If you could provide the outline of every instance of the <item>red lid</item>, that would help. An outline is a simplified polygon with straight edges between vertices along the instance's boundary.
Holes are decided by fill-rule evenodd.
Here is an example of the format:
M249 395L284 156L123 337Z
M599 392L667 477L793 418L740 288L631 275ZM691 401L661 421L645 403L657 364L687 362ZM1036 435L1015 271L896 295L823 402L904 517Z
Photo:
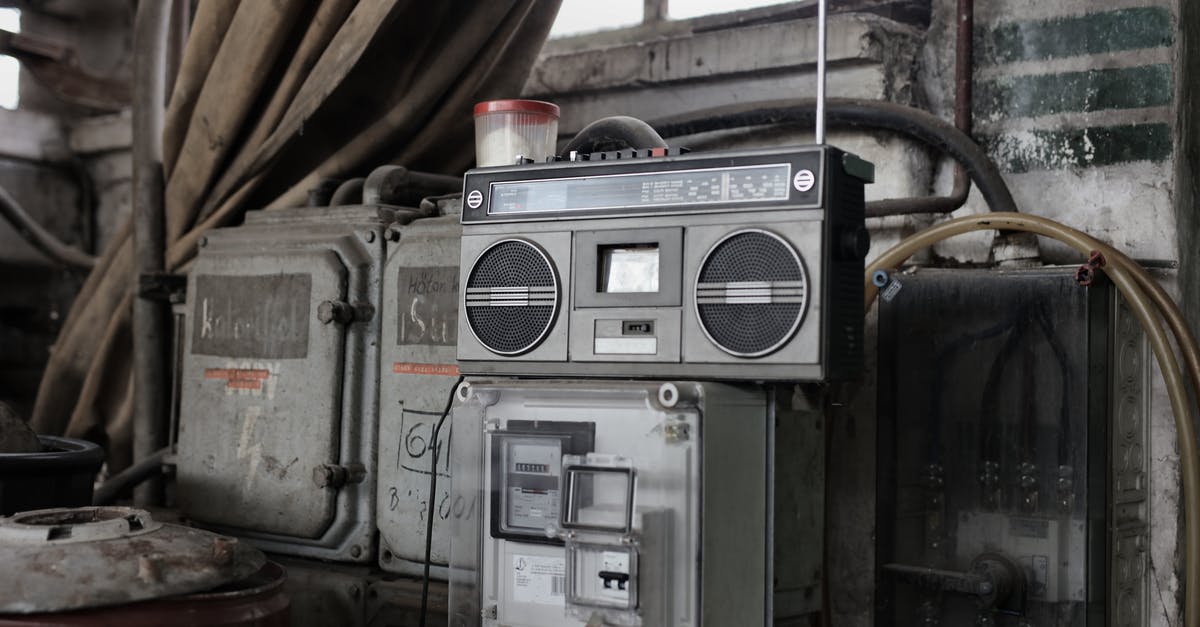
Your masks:
M558 118L560 113L560 108L555 104L543 101L514 99L505 99L480 102L474 106L474 116L479 116L487 113L506 112L524 112L544 114Z

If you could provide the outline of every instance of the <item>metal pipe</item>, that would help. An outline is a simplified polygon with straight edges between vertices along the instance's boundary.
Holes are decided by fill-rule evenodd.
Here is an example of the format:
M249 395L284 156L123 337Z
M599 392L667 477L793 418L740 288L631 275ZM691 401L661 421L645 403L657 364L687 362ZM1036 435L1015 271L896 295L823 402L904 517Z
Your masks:
M34 220L6 189L0 187L0 215L10 222L19 235L38 250L57 262L76 267L90 269L97 263L95 257L64 243Z
M92 505L109 505L114 503L120 494L131 487L135 487L162 474L162 467L165 456L171 452L170 446L159 450L109 478L97 488L94 494Z
M826 135L826 100L827 12L826 0L818 0L818 33L816 115L815 142L821 144L825 143Z
M135 256L135 275L129 278L138 286L140 276L163 273L165 264L164 189L161 148L166 84L166 52L172 2L142 2L138 5L134 28L134 92L132 122L133 182L133 213ZM168 303L139 294L133 303L133 366L134 388L132 443L134 463L143 462L166 445L169 383L168 334ZM135 490L135 504L150 505L161 503L162 481L157 478L144 483Z
M973 8L974 0L958 0L956 20L955 108L955 126L966 135L971 136L973 128ZM945 197L948 207L943 213L953 212L965 204L970 190L970 179L961 164L955 163L954 186L949 196Z
M972 132L973 82L973 0L958 0L957 7L955 84L955 126L969 136Z
M347 205L361 205L363 202L363 192L366 179L363 177L356 177L348 180L339 185L330 198L329 206L333 207Z

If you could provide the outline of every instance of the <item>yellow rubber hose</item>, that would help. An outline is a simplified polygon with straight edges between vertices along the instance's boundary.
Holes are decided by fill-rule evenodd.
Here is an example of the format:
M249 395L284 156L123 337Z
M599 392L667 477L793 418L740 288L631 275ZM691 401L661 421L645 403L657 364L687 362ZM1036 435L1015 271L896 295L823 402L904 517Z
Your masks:
M1197 442L1186 389L1178 361L1165 331L1155 315L1156 307L1173 332L1185 358L1194 389L1200 394L1200 350L1178 307L1145 270L1120 252L1082 232L1042 217L1013 213L991 213L949 220L912 235L884 253L867 267L865 294L867 308L878 294L871 277L877 270L896 267L917 252L955 235L980 230L1024 231L1055 239L1086 255L1097 249L1106 257L1105 272L1118 288L1139 320L1149 340L1163 375L1174 414L1181 465L1185 526L1184 606L1186 627L1200 627L1200 485L1200 460L1197 456Z

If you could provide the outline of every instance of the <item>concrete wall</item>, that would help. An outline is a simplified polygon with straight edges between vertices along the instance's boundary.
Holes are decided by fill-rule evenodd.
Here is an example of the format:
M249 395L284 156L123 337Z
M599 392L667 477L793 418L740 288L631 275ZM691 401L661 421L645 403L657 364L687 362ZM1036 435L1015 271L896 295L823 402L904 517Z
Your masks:
M0 186L10 192L36 220L63 241L92 253L101 251L130 210L130 129L128 115L113 115L65 102L23 69L21 76L20 110L0 112ZM22 414L27 416L58 330L86 273L61 268L25 242L6 221L0 220L0 353L0 400L11 404ZM124 0L48 0L22 10L22 32L69 45L76 51L80 68L91 75L118 80L130 80L132 73L131 29L134 5Z

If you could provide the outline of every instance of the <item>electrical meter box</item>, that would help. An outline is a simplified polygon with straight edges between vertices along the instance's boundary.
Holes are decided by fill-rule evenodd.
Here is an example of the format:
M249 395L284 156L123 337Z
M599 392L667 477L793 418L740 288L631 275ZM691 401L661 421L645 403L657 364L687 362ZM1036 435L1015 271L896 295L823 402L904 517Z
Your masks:
M926 270L896 275L892 298L881 300L879 322L879 433L876 624L881 627L902 626L1088 627L1148 624L1148 437L1150 354L1135 317L1122 304L1106 281L1084 288L1073 279L1074 267L1032 270Z
M380 537L379 565L387 571L413 575L422 574L431 464L435 447L438 451L438 493L434 495L435 519L431 558L435 577L444 578L449 552L449 517L464 515L465 505L450 498L451 458L448 445L452 429L444 424L436 444L431 440L435 425L444 410L459 375L455 355L458 328L460 227L457 202L440 204L442 216L418 219L396 232L398 239L388 244L388 256L384 270L382 338L380 372L380 444L378 452L377 521Z
M520 627L604 625L715 626L767 624L771 614L772 574L772 493L773 417L764 388L710 383L551 381L468 382L459 388L453 415L453 498L465 502L467 515L452 518L450 624Z
M376 457L381 280L384 251L384 225L376 206L250 212L242 226L215 230L206 236L188 280L188 298L182 369L177 465L178 503L185 516L205 526L248 539L267 551L337 560L362 561L374 560L375 473L368 471Z

